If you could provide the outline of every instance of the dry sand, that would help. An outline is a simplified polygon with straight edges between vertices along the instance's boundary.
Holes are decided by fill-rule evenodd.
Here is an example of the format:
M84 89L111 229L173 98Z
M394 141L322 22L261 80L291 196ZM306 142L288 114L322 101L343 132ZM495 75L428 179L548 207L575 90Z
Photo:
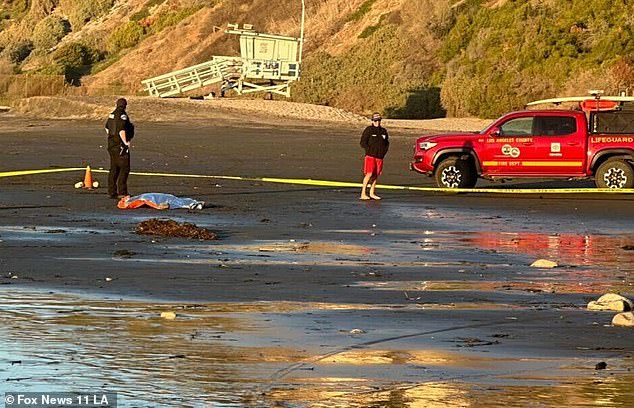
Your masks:
M183 121L239 118L243 121L245 113L256 122L277 123L280 119L290 122L300 122L304 125L319 125L325 121L350 125L358 127L368 123L367 117L335 108L320 105L274 100L235 98L218 98L201 100L182 98L161 99L148 97L126 97L129 101L129 112L135 121ZM113 108L116 97L33 97L19 101L13 110L14 113L44 119L104 119ZM489 124L490 120L474 118L441 118L426 120L413 120L385 119L383 125L388 128L441 131L479 131Z

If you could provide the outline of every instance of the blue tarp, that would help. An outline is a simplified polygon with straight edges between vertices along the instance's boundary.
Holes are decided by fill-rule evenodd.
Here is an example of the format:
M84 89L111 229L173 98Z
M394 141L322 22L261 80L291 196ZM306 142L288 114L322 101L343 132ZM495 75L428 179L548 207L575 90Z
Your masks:
M146 206L157 209L202 209L205 203L203 201L199 201L189 198L181 198L170 194L160 193L145 193L138 195L125 197L120 200L117 206L122 209L131 209Z

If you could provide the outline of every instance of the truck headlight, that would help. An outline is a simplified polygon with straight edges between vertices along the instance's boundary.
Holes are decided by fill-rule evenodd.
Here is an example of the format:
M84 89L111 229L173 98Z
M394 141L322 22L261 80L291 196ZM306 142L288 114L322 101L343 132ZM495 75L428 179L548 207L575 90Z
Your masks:
M420 142L419 145L419 149L422 150L428 150L436 146L438 144L435 142Z

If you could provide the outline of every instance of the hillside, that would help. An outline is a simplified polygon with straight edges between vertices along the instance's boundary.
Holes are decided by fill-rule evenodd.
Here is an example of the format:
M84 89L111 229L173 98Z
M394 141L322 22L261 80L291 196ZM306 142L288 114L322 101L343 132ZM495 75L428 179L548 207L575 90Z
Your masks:
M509 110L520 108L528 101L545 97L585 94L588 89L603 89L610 93L634 90L634 0L569 0L565 1L545 0L460 0L306 0L306 38L301 80L292 86L293 100L336 107L360 114L378 110L393 118L430 118L447 116L469 116L492 117ZM3 0L0 5L0 74L19 73L61 74L88 94L142 94L140 80L208 60L214 55L240 55L237 37L222 33L228 23L253 24L257 31L298 36L302 1L232 0Z

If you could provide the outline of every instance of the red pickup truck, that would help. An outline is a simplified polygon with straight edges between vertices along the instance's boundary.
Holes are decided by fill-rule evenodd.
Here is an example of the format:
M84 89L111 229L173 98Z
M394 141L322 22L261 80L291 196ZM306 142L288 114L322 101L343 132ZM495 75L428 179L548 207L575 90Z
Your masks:
M438 186L446 188L473 188L479 178L502 181L519 178L595 179L596 187L618 189L634 187L634 102L634 98L619 98L625 101L600 100L587 98L570 110L557 109L529 110L510 113L500 118L479 133L458 133L427 135L417 139L410 169L434 177Z

